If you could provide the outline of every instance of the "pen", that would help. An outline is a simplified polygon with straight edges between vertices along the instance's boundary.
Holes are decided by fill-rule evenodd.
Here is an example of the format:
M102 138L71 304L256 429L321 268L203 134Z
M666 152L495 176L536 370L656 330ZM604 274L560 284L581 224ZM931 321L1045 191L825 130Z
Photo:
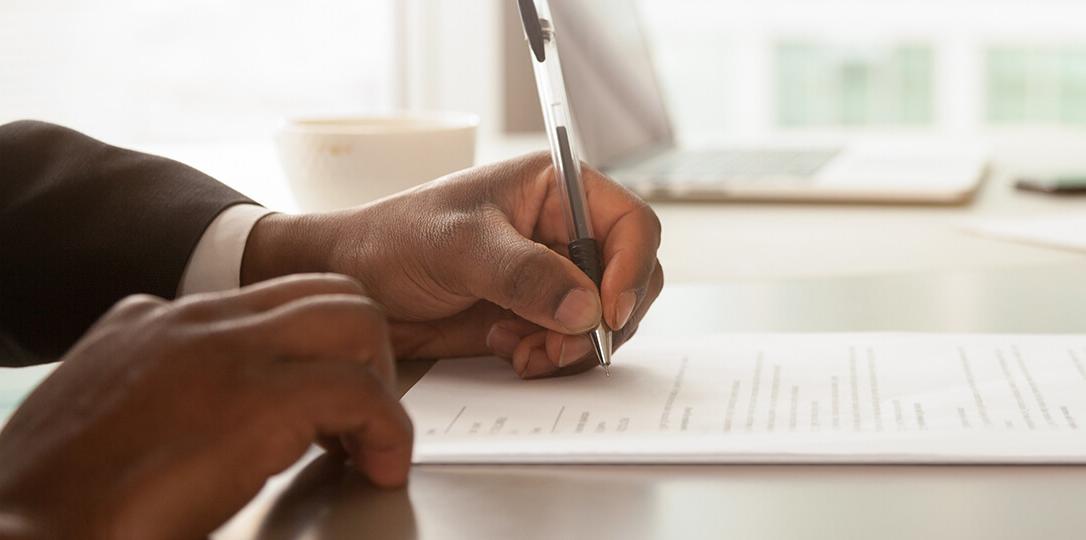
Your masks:
M554 165L556 180L561 194L569 232L568 252L570 258L600 289L603 271L599 247L593 235L587 202L581 178L581 169L573 139L571 117L557 49L555 30L547 0L518 0L524 30L531 49L533 69ZM611 331L601 317L600 325L588 334L600 364L606 370L611 363L612 342Z

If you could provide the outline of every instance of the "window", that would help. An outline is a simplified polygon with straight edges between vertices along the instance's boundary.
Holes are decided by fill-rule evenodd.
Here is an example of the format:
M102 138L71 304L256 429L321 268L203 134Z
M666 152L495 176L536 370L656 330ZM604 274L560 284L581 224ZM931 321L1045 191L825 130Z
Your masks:
M20 118L38 118L69 125L119 143L134 143L266 138L287 115L383 110L395 107L393 0L313 0L308 2L273 0L0 0L0 123Z
M987 49L985 58L987 101L986 122L1003 126L1027 124L1086 126L1086 46L1062 47L1038 47L1025 45L1021 46L997 46Z
M934 54L931 46L922 44L859 48L835 46L815 42L785 41L776 44L772 60L775 70L776 124L783 127L814 126L853 126L876 125L918 126L929 125L934 121Z
M1086 3L1060 0L760 0L640 0L671 110L681 137L688 139L725 138L804 133L837 133L845 136L890 133L967 135L1023 134L1046 130L1058 136L1086 137L1086 38L1081 21L1086 21Z

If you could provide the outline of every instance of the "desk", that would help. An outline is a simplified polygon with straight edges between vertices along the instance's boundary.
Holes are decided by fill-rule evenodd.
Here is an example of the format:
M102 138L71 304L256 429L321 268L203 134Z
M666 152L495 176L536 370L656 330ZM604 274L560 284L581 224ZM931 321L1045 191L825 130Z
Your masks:
M341 465L312 453L269 483L263 492L215 536L220 538L369 537L380 538L924 538L1072 538L1086 530L1086 467L800 466L422 466L412 469L408 490L377 491ZM656 204L665 229L661 255L669 285L641 327L643 333L675 333L677 321L697 323L691 331L829 331L894 330L976 332L1086 332L1086 256L971 236L958 231L955 224L968 218L1086 211L1085 199L1056 199L1010 190L1015 165L997 166L974 202L962 207L876 207L841 205L746 205ZM252 148L253 159L238 159L237 152L219 152L247 169L232 169L194 151L158 151L191 162L275 208L293 210L270 148ZM401 382L404 389L423 375L428 362L402 363Z
M1072 538L1086 530L1086 467L922 466L415 466L407 490L384 492L371 488L353 472L315 453L277 480L222 532L222 537L349 537L367 533L374 538L829 538ZM696 331L830 331L873 330L1039 332L1085 332L1086 258L1074 264L996 270L927 273L910 275L751 281L711 285L670 285L642 326L645 333L680 333L676 319L697 321ZM404 362L401 384L405 390L427 369L428 362Z

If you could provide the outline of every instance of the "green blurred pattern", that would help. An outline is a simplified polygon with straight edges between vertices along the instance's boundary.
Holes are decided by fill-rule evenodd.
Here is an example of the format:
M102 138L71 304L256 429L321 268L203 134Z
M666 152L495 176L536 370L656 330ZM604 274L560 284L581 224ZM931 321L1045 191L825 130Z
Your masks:
M785 127L822 126L924 126L933 124L934 110L934 52L930 45L903 44L885 47L844 47L808 42L791 41L779 43L775 48L777 123Z
M997 125L1045 124L1050 125L1086 125L1086 46L1070 47L992 47L986 53L987 122Z

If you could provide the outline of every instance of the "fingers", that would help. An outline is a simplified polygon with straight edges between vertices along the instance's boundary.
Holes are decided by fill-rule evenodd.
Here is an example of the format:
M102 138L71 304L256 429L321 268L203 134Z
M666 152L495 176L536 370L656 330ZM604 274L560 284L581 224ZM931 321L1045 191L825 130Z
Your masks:
M503 358L512 359L515 351L523 338L545 329L539 326L517 317L508 318L495 322L488 330L485 343L489 351Z
M601 316L599 293L590 279L568 259L540 244L526 238L512 226L500 211L494 210L498 215L484 222L474 261L452 261L461 267L460 274L471 294L499 305L534 323L549 329L570 334L582 333L596 326Z
M538 376L562 375L584 371L597 365L598 360L588 339L583 336L568 336L550 332L547 337L547 355L557 367L553 372L543 374ZM662 267L657 263L648 283L643 299L630 315L627 323L613 333L612 340L613 347L617 350L635 334L642 319L662 289L664 279ZM583 339L583 345L577 343ZM562 351L556 355L555 351Z
M105 325L117 323L123 324L128 323L150 314L163 307L168 305L167 301L159 297L145 294L138 294L125 297L112 306L88 331L89 333Z
M177 302L179 309L188 309L195 318L212 318L218 316L262 312L296 300L315 295L343 294L360 296L365 294L361 285L354 279L343 275L342 274L297 274L269 280L245 287L235 292L224 294L220 293L198 294L185 297Z
M477 356L489 354L493 349L489 347L491 328L496 323L515 316L510 312L490 302L482 301L464 311L453 316L435 321L390 321L390 331L396 359L418 358L431 359L437 358ZM510 356L516 343L512 343L506 352L506 356ZM536 330L541 327L516 318Z
M239 319L228 328L228 332L248 341L252 348L269 352L272 356L280 358L352 360L370 367L390 389L395 388L394 357L390 343L388 326L382 308L367 297L345 294L326 294L306 297L264 312Z
M601 291L604 317L609 326L617 331L627 324L637 307L644 301L651 277L658 264L656 255L661 239L661 225L659 219L650 207L627 190L600 174L586 167L584 176L597 237L601 245L604 270Z
M568 375L585 371L598 365L595 354L587 337L582 335L568 336L545 330L540 330L526 336L520 340L511 357L512 367L519 377L526 379ZM568 359L564 365L558 366L558 359L563 357ZM563 355L563 351L568 351L573 347L577 351Z
M527 336L520 341L514 350L512 357L512 367L518 376L525 379L535 378L548 375L557 369L547 356L545 351L546 331L538 331Z
M315 440L332 451L346 450L373 483L388 487L404 483L410 462L411 424L394 396L395 372L388 328L382 308L365 296L356 281L339 275L295 275L265 282L228 294L194 296L177 308L185 319L213 329L212 335L221 340L212 343L240 344L249 355L237 355L237 360L260 364L252 373L263 402L252 426L238 435L261 446L249 449L248 458L259 460L258 468L274 473L292 462Z
M655 269L649 280L649 284L643 301L636 307L627 324L613 335L613 345L616 349L631 338L636 332L641 321L647 313L652 304L661 292L664 281L664 273L661 265L658 262Z
M268 389L268 399L284 404L278 409L290 417L285 427L290 431L280 435L288 447L299 441L308 442L322 436L338 435L359 470L378 486L393 487L405 484L410 465L413 433L411 421L392 393L362 365L344 362L286 362L277 366Z
M624 326L645 298L649 280L656 265L656 255L661 239L661 224L653 210L633 193L590 167L582 166L582 174L595 236L600 245L604 272L600 290L603 319L615 330ZM553 168L541 166L538 156L532 156L525 161L527 167L541 167L538 175L527 180L520 177L510 181L506 190L519 196L509 197L505 203L518 231L546 244L562 246L568 242L568 226L559 190L554 189ZM532 223L521 223L517 216L529 214L537 219ZM540 204L532 194L545 193L544 201Z
M492 323L486 342L488 349L494 354L509 359L515 372L524 379L576 373L589 369L597 365L597 359L589 339L584 334L568 335L546 330L521 319L508 319ZM643 301L635 308L627 324L613 333L613 344L616 349L631 338L636 331L640 322L662 289L664 278L662 267L657 263L646 288Z

